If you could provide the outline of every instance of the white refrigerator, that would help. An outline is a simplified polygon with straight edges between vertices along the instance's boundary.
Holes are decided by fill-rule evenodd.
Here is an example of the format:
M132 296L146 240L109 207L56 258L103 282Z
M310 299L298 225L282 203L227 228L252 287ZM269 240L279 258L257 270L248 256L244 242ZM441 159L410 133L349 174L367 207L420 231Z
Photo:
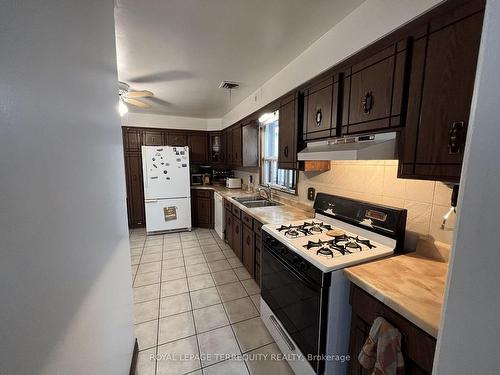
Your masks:
M191 230L190 174L189 165L189 150L187 146L180 147L160 146L142 146L142 155L146 224L147 233L171 231Z

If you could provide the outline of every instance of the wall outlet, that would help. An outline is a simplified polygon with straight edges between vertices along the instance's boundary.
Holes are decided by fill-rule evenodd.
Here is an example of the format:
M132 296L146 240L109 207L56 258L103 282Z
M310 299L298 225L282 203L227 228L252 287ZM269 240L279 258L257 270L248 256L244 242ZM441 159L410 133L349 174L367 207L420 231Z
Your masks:
M316 192L315 193L315 189L313 187L309 187L311 188L308 188L307 193L307 199L311 201L314 201Z

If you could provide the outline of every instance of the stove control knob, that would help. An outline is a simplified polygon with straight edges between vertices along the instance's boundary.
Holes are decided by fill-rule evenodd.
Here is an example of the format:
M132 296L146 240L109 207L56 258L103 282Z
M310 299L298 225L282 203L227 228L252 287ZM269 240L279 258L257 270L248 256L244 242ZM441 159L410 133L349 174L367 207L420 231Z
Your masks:
M306 263L303 260L299 265L299 267L300 271L304 271L308 268Z
M280 249L280 253L283 255L286 255L288 253L288 249L286 247L282 246Z
M295 266L296 265L300 262L300 258L298 256L294 256L292 260L292 262Z

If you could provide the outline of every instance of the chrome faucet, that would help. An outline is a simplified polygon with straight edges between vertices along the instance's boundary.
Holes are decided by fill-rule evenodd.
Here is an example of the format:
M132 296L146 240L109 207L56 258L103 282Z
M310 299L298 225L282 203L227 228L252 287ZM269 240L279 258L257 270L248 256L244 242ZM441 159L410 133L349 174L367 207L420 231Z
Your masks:
M261 185L257 187L257 191L259 194L259 196L261 191L263 191L265 193L266 197L267 200L272 201L272 190L270 185L268 184L266 185Z

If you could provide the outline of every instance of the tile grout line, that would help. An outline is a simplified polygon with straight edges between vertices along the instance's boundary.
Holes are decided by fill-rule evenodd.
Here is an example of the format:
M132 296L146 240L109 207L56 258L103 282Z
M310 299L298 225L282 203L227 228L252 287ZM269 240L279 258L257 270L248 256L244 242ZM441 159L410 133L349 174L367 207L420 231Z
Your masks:
M216 290L221 300L221 302L224 312L229 323L229 326L233 334L234 340L235 340L241 355L243 356L243 352L239 343L235 332L232 324L221 296L217 287L216 286ZM250 371L246 362L242 357L242 360L244 364L248 374L250 374ZM218 363L222 363L225 361L220 361L222 362L218 362ZM227 258L224 253L223 253L226 258L227 261ZM244 288L246 293L247 293L245 288L243 287Z
M184 249L182 243L182 237L180 242L181 248L181 252L183 256L183 260L184 268L186 276L186 281L188 288L188 295L190 303L191 309L190 311L193 322L195 339L198 352L199 367L200 368L193 371L201 370L199 371L202 371L202 367L200 346L199 344L197 331L196 322L194 317L192 300L191 295L191 290L190 290L188 278L186 264L184 260Z
M154 374L156 375L157 373L158 361L157 362L159 346L160 323L161 301L161 287L162 283L163 263L163 258L164 242L165 240L163 235L161 235L162 239L161 264L160 262L160 273L159 278L160 276L159 289L158 303L157 328L157 334L155 352L156 356L155 359Z

